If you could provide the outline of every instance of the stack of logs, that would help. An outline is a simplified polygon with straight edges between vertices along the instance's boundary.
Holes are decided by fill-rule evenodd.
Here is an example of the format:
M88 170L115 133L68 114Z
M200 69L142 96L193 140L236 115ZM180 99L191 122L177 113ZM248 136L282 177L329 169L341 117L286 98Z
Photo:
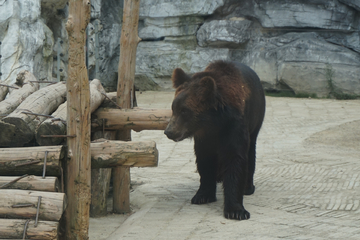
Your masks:
M28 239L57 239L59 227L58 222L66 206L66 198L65 194L62 169L66 169L67 152L66 147L62 146L67 137L66 128L67 113L66 108L66 86L63 82L49 84L39 90L39 83L31 72L21 71L18 76L15 84L11 86L5 86L0 83L0 148L0 192L0 238L22 238L24 233ZM172 111L168 109L120 109L115 102L117 93L110 93L106 94L99 80L90 81L90 103L92 127L93 138L106 137L107 133L118 130L129 129L137 131L146 130L165 129ZM158 153L155 142L128 142L100 139L91 144L91 169L123 167L153 167L158 165ZM106 214L106 202L107 192L103 191L103 196L95 195L92 191L92 208Z
M60 165L61 161L65 156L65 148L62 146L50 146L46 147L0 148L0 234L0 239L58 239L59 225L59 221L66 207L66 199L65 194L61 192L61 185L57 177L61 175L61 169Z
M23 71L18 74L16 85L7 87L0 85L0 130L0 147L12 147L35 146L37 145L46 146L58 145L63 143L65 138L70 136L66 136L66 121L67 117L66 104L66 85L62 82L52 84L39 90L39 83L33 75L33 74L27 71ZM116 100L116 93L106 93L99 80L95 79L90 82L90 108L92 115L92 132L131 129L136 131L149 130L158 130L165 129L170 117L171 113L170 109L143 109L139 108L127 109L119 109L114 100ZM9 91L7 99L3 99Z

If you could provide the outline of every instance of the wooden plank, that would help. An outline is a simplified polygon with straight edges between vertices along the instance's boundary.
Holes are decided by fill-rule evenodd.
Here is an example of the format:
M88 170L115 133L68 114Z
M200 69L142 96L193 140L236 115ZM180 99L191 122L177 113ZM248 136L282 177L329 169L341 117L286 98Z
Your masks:
M38 176L30 175L32 176L27 176L13 183L9 184L4 187L2 187L2 186L19 178L19 176L13 177L15 176L0 176L0 188L3 189L12 189L31 190L42 191L55 192L59 192L60 190L60 185L57 177L47 177L43 178Z
M35 228L35 220L30 220L27 226L26 237L25 239L48 240L53 240L58 239L59 222L50 221L39 221ZM0 239L23 239L24 226L27 220L15 219L0 219Z
M2 189L0 197L0 218L30 218L35 219L36 213L37 211L38 197L41 196L41 200L39 216L39 220L59 221L66 207L66 197L64 193L52 192L34 191L22 190L6 189ZM27 207L20 207L26 204L30 205Z
M107 130L118 130L131 129L135 131L150 130L165 130L165 129L169 122L172 112L170 109L143 109L141 108L125 109L100 108L93 113L92 126L92 131L100 130L103 126ZM104 122L106 125L102 126ZM105 119L105 121L102 120Z
M86 41L86 29L90 19L91 4L89 0L69 0L69 15L66 27L69 38L69 57L68 68L67 91L67 135L74 135L77 137L71 138L67 138L67 142L69 159L66 170L66 193L69 198L68 207L66 211L66 239L72 240L79 239L88 239L89 219L89 210L91 198L91 169L90 146L90 89L86 66L85 65L85 53L84 48Z
M15 176L27 174L36 175L42 175L45 156L45 152L48 152L47 156L46 167L46 176L60 176L61 171L60 168L60 162L65 156L65 146L47 146L45 147L34 147L12 148L0 148L0 175Z
M140 142L111 141L107 140L102 142L91 143L91 148L92 168L108 168L117 166L130 167L156 167L158 163L158 151L156 147L156 143L154 141Z

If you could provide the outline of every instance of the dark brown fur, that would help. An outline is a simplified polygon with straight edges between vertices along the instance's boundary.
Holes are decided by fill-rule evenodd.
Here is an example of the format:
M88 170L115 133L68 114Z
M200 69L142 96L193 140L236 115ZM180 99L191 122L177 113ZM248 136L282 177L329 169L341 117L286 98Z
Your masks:
M175 69L172 76L173 85L176 89L175 96L172 106L173 114L167 127L165 133L169 138L175 141L180 141L186 138L193 137L195 141L195 148L197 168L200 175L200 188L193 198L191 203L200 204L216 201L216 181L222 181L224 189L224 217L232 219L248 219L250 215L243 206L243 194L249 195L254 192L253 177L255 166L255 148L257 136L263 121L265 109L265 99L258 75L248 67L239 63L218 61L211 64L202 72L189 76L181 69Z

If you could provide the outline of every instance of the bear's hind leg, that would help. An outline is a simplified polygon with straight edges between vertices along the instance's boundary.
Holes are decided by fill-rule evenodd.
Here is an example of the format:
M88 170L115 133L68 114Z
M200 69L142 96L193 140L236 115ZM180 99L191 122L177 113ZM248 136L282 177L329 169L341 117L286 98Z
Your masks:
M246 185L244 191L244 195L252 195L255 191L255 187L254 185L253 178L255 170L255 166L256 150L256 139L255 141L251 141L249 148L248 155L248 165L247 178Z

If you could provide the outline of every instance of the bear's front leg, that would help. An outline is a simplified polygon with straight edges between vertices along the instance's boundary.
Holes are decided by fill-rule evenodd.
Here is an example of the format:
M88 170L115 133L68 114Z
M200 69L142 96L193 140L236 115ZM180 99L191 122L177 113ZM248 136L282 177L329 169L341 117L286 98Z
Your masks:
M214 202L216 201L216 155L215 151L212 151L211 143L204 140L195 138L195 149L197 168L198 172L200 176L200 186L197 192L190 202L193 204L202 204Z
M238 175L238 172L229 169L225 174L223 181L224 195L224 217L230 219L245 220L250 218L250 212L246 211L243 205L243 198L244 182L241 176Z
M241 220L245 220L250 218L250 213L246 211L243 205L243 196L246 184L248 163L247 158L248 146L246 137L239 139L243 141L236 141L228 142L228 144L224 145L221 151L221 162L224 168L223 175L224 203L224 214L225 218L232 219Z

